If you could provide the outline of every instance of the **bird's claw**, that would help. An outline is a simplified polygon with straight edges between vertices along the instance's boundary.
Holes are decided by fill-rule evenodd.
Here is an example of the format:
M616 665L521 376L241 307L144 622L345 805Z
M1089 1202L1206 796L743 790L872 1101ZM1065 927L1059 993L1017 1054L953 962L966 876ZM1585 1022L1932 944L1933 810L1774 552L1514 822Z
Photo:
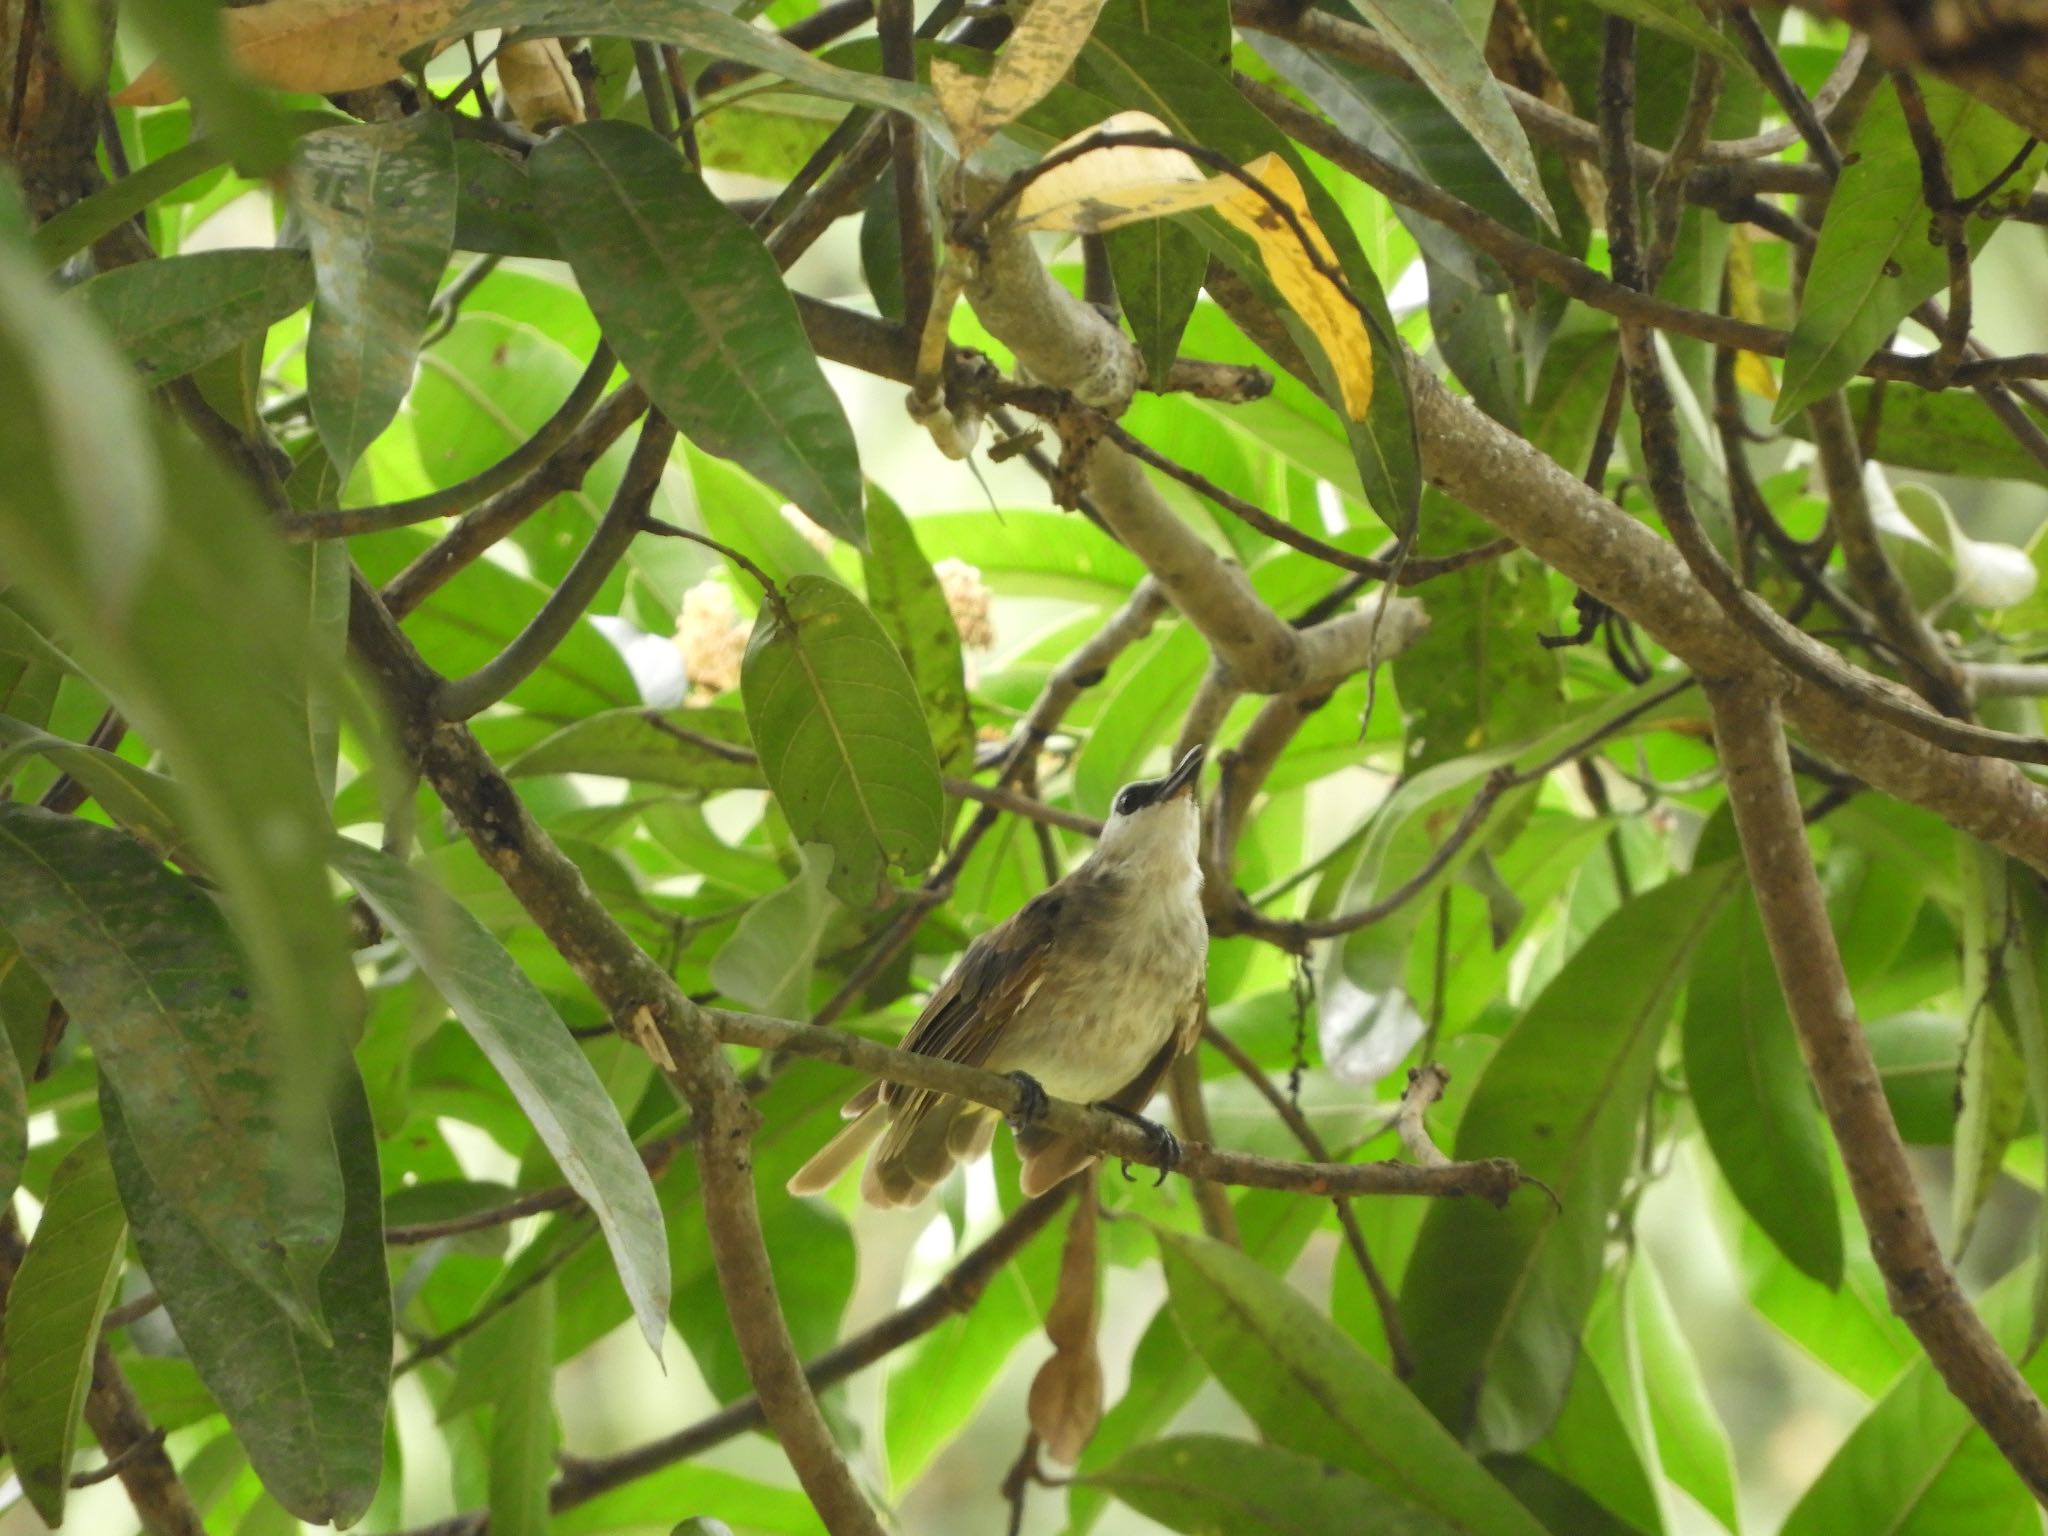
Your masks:
M1178 1138L1163 1125L1118 1105L1099 1101L1094 1107L1107 1111L1133 1124L1144 1133L1158 1162L1154 1188L1163 1185L1169 1172L1179 1165L1183 1151ZM1121 1161L1122 1176L1127 1180L1134 1180L1129 1158Z
M1045 1089L1035 1078L1021 1071L1004 1074L1018 1087L1020 1098L1017 1110L1006 1119L1013 1132L1040 1119L1046 1114L1050 1101Z

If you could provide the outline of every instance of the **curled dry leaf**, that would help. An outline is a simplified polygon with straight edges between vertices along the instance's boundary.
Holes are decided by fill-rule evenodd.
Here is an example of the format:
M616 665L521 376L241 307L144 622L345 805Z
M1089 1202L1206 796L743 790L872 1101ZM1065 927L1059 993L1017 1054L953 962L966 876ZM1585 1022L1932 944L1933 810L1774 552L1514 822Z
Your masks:
M1065 76L1087 39L1105 0L1036 0L1015 27L988 77L979 80L951 67L932 66L932 84L965 159L996 133L1040 101Z
M1096 1345L1098 1314L1097 1271L1098 1204L1093 1170L1085 1178L1063 1248L1057 1293L1046 1317L1046 1332L1056 1349L1035 1376L1028 1398L1029 1421L1048 1454L1064 1464L1076 1465L1101 1419L1104 1393L1103 1373Z
M465 0L271 0L223 13L228 48L238 64L256 78L281 89L325 94L375 86L402 73L401 56L452 31ZM160 106L181 98L183 89L159 63L153 63L112 101L118 106Z
M1430 1063L1411 1070L1401 1099L1397 1120L1398 1135L1404 1149L1413 1162L1426 1167L1443 1165L1451 1161L1436 1146L1427 1129L1425 1115L1428 1108L1441 1099L1449 1080L1449 1074L1438 1064Z
M1018 197L1015 209L1016 222L1024 229L1098 233L1136 222L1214 205L1233 191L1234 184L1225 178L1209 179L1190 155L1180 149L1116 145L1090 151L1037 177ZM1047 154L1048 159L1100 135L1171 132L1159 119L1143 111L1125 111L1067 139Z
M1372 346L1362 315L1335 283L1318 270L1296 232L1267 199L1241 182L1216 207L1226 219L1253 238L1274 284L1321 345L1336 376L1346 414L1354 421L1364 421L1373 395ZM1243 168L1288 207L1315 248L1315 254L1326 268L1337 267L1336 254L1310 213L1299 179L1289 164L1275 153L1264 154Z
M496 55L496 66L502 90L520 124L533 132L584 121L581 93L560 40L549 38L503 44Z

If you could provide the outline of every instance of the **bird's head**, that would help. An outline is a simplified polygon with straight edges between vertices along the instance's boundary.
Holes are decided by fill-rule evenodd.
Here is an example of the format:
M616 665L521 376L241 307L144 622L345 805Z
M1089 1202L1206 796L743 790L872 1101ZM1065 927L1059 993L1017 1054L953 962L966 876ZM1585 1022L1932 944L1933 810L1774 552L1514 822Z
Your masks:
M1161 875L1196 869L1200 817L1194 791L1206 750L1199 745L1189 751L1169 774L1159 779L1138 781L1123 787L1116 796L1095 853L1097 863L1122 868L1156 869Z

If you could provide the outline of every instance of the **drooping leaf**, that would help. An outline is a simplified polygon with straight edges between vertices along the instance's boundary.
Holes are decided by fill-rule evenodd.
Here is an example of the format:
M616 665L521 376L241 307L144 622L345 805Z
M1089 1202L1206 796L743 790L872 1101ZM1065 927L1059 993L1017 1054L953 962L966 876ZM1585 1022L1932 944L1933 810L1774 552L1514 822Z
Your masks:
M2025 955L2010 948L2013 913L2004 857L1974 839L1957 836L1958 877L1962 892L1962 1002L1965 1036L1956 1093L1954 1209L1950 1248L1959 1257L1967 1252L1979 1214L1998 1177L2028 1104L2028 1080L2010 1004L2009 975L2026 964Z
M303 253L286 250L217 250L118 267L90 279L73 290L135 366L144 385L152 387L179 376L251 338L307 303L313 296L312 269Z
M659 1353L667 1316L670 1279L661 1213L651 1180L608 1094L553 1007L493 937L466 909L387 854L337 838L331 853L334 865L405 945L509 1087L568 1182L596 1215L648 1346Z
M305 225L317 289L308 344L307 369L313 420L343 481L365 449L390 423L409 388L433 297L453 245L457 180L453 137L444 114L428 110L399 121L328 129L308 135L295 146L291 182L294 207Z
M774 1017L803 1018L820 937L830 906L826 888L832 861L831 850L812 843L799 849L800 868L792 883L750 907L727 942L712 959L710 969L713 985L743 1006Z
M1456 121L1489 156L1521 198L1554 230L1558 226L1526 136L1481 50L1453 8L1436 0L1351 0L1354 7L1401 56Z
M775 799L800 840L827 842L836 854L830 889L858 911L871 907L886 887L886 867L919 872L939 847L942 799L935 753L913 682L888 634L853 593L827 578L803 576L786 585L782 604L763 603L743 664L742 691L750 730Z
M334 1079L332 1118L346 1201L340 1239L319 1279L320 1302L332 1332L332 1345L319 1345L295 1327L265 1294L218 1261L214 1247L161 1193L115 1096L104 1090L100 1099L107 1149L141 1256L193 1364L223 1410L263 1484L279 1503L304 1521L348 1526L363 1513L376 1491L382 1464L393 1333L391 1296L385 1262L377 1145L362 1084L350 1065Z
M1931 217L1923 201L1919 158L1894 91L1885 88L1875 93L1846 151L1842 176L1830 198L1788 346L1774 419L1780 422L1848 382L1911 309L1943 289L1948 273L1945 252L1926 237ZM2025 142L2025 131L1976 98L1931 78L1922 84L1929 120L1941 142L1952 186L1962 190L1984 187ZM1971 219L1966 234L1974 253L1998 226L1993 220ZM2028 185L2024 169L2012 184Z
M562 131L537 150L529 164L537 203L554 230L615 351L661 410L697 445L738 463L788 497L822 526L858 546L864 543L859 462L851 426L824 376L773 261L750 228L707 189L674 147L636 125L598 122Z
M1449 1536L1460 1527L1355 1474L1283 1448L1213 1435L1194 1434L1155 1441L1127 1452L1114 1463L1085 1479L1171 1530L1204 1535L1228 1530L1234 1536L1341 1536L1370 1529L1377 1536Z
M1659 1460L1666 1475L1732 1533L1740 1530L1736 1474L1729 1436L1708 1389L1708 1383L1655 1266L1640 1254L1629 1270L1625 1295L1627 1318L1640 1367Z
M1828 1168L1826 1137L1753 898L1743 892L1725 907L1702 943L1683 1018L1682 1035L1688 1089L1710 1149L1738 1199L1795 1265L1827 1287L1840 1284L1843 1258L1839 1218Z
M966 687L959 629L944 593L916 537L913 524L885 492L871 486L868 504L869 550L862 563L868 597L876 618L894 641L909 671L923 706L942 771L964 773L972 762L975 744L974 722Z
M55 1171L39 1225L9 1289L5 1317L5 1376L0 1388L0 1429L24 1492L48 1527L61 1527L78 1426L92 1378L101 1322L120 1274L127 1226L103 1143L95 1135L75 1146Z
M126 1105L131 1136L150 1166L158 1198L204 1234L222 1260L310 1330L321 1328L315 1279L333 1247L343 1218L341 1177L330 1150L324 1164L309 1156L309 1138L287 1133L275 1064L277 1028L251 1007L244 965L220 910L193 883L168 871L131 839L114 829L26 806L0 804L0 866L10 898L0 919L92 1043L101 1077Z
M1544 1434L1561 1406L1581 1326L1595 1295L1610 1208L1630 1164L1663 1025L1697 946L1736 879L1725 863L1667 883L1621 908L1585 941L1517 1022L1489 1063L1459 1126L1456 1157L1508 1156L1556 1191L1559 1204L1520 1197L1499 1214L1465 1202L1438 1202L1426 1216L1402 1289L1402 1312L1421 1363L1411 1384L1425 1403L1462 1438L1489 1451L1519 1451Z
M1162 1231L1157 1233L1173 1310L1185 1336L1265 1436L1279 1445L1349 1471L1389 1491L1458 1532L1532 1535L1541 1527L1445 1431L1386 1368L1371 1358L1285 1281L1245 1255L1214 1240Z
M608 776L706 794L737 788L759 787L763 780L743 715L735 709L716 706L659 711L632 709L604 711L571 723L508 761L505 772L512 777L573 773Z

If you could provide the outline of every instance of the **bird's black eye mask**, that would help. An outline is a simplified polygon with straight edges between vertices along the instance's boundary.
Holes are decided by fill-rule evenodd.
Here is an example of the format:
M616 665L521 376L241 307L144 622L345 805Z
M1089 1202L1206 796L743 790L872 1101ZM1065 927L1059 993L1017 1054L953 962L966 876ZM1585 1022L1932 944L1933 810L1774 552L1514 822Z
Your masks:
M1160 779L1134 782L1119 791L1113 806L1114 814L1123 816L1169 799L1193 783L1198 775L1205 756L1205 748L1198 746L1189 751L1171 773Z

